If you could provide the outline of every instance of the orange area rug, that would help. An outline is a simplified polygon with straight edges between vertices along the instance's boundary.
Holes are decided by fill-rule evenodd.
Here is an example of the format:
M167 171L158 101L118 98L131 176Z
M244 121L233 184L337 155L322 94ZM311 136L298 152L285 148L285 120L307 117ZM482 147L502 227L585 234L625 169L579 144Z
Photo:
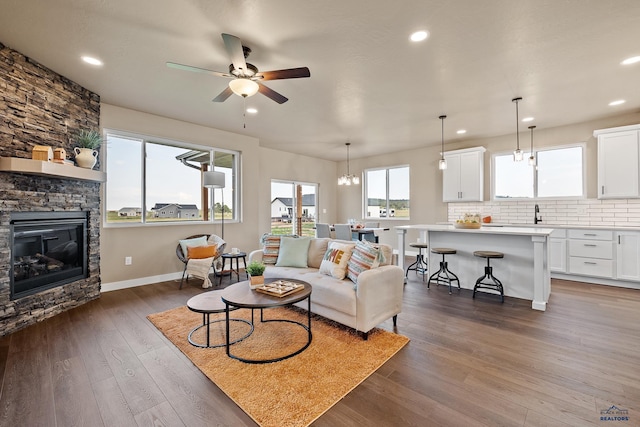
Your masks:
M264 364L247 364L228 357L225 348L198 348L188 343L187 338L190 331L202 322L202 315L192 312L184 306L160 313L149 315L148 319L206 375L258 424L265 427L308 426L374 372L410 341L407 337L376 328L369 332L369 338L365 341L351 329L317 316L312 316L312 329L313 339L310 346L300 354L282 361ZM307 339L307 330L293 323L275 322L260 323L258 310L255 311L255 330L247 339L231 346L232 354L251 359L280 357L302 347ZM307 313L300 310L284 308L264 310L264 319L287 319L307 324ZM210 344L224 343L224 322L211 324ZM240 322L232 322L231 335L232 339L244 336L249 330L249 326ZM239 310L231 312L231 318L251 319L251 310ZM205 343L204 327L191 336L195 342ZM211 315L211 320L224 319L224 314Z

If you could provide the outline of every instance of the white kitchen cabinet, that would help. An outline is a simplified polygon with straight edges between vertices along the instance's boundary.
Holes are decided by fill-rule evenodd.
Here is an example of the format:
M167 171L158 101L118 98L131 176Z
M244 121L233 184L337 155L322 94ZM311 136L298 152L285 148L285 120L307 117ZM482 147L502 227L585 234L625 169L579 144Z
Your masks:
M634 125L593 131L598 140L598 198L602 199L611 198L635 198L640 197L640 125Z
M640 232L624 231L616 231L616 279L623 280L640 281Z
M444 153L444 157L447 162L447 169L443 170L443 202L460 202L483 201L484 197L484 192L483 188L484 180L484 152L487 150L483 147L475 147L466 149L450 151Z
M569 229L568 236L569 273L573 274L607 278L613 278L614 255L613 244L613 232L609 230L579 229Z
M554 229L550 236L549 242L550 260L550 271L560 273L567 273L567 250L566 229Z

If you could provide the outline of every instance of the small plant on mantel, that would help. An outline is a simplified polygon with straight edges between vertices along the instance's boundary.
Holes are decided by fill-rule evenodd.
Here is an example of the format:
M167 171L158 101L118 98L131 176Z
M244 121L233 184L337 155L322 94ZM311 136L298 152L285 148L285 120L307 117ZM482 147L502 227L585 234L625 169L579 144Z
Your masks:
M266 268L266 267L262 262L256 261L252 261L246 266L246 270L250 277L250 286L252 290L261 285L264 284L264 278L263 274Z
M75 141L78 145L80 149L81 148L95 149L99 148L102 142L102 135L98 132L94 130L80 130L77 135Z

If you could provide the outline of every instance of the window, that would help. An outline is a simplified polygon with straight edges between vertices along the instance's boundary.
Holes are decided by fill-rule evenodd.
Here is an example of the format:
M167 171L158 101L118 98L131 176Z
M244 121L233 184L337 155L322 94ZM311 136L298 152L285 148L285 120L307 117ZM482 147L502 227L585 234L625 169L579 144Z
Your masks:
M107 173L106 194L106 223L111 224L135 223L142 224L193 221L210 221L224 219L237 220L238 202L236 195L239 153L143 136L106 131L106 169ZM225 173L226 185L224 189L205 189L202 185L202 173L213 168L216 171Z
M550 148L535 151L537 167L530 166L526 160L531 154L525 153L523 162L514 162L512 153L506 154L497 154L493 156L493 196L494 200L533 198L584 197L584 144Z
M400 166L388 168L364 170L364 187L365 201L364 218L399 218L408 219L410 216L410 193L409 166Z
M274 180L271 184L271 233L279 235L290 234L297 234L303 236L315 237L315 226L317 219L317 184L302 183L287 181L278 181ZM300 205L301 228L299 233L297 229L298 205ZM301 194L300 204L298 202L298 194Z

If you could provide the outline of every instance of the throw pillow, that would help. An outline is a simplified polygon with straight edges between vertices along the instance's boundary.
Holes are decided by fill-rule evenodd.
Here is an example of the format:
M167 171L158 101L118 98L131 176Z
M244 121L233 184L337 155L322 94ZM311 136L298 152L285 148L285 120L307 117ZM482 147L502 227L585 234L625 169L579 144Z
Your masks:
M280 267L291 267L306 268L307 264L308 250L311 239L303 237L298 238L288 237L282 237L280 240L280 244L278 256L275 266Z
M277 261L278 257L281 240L282 237L298 237L294 235L273 235L266 233L261 237L261 243L263 246L263 263L266 265L275 265Z
M188 252L188 247L206 246L208 244L207 241L207 236L200 236L202 237L180 240L179 239L179 243L181 247L183 255L187 258Z
M320 266L319 272L341 280L345 278L347 271L347 264L355 246L354 244L332 242L325 253L323 260Z
M380 249L369 242L365 241L358 241L348 262L347 269L347 275L349 279L356 283L359 274L367 270L377 268L381 262L384 262L384 257Z
M187 259L198 259L211 258L217 256L217 245L208 245L206 246L187 247L188 254Z

